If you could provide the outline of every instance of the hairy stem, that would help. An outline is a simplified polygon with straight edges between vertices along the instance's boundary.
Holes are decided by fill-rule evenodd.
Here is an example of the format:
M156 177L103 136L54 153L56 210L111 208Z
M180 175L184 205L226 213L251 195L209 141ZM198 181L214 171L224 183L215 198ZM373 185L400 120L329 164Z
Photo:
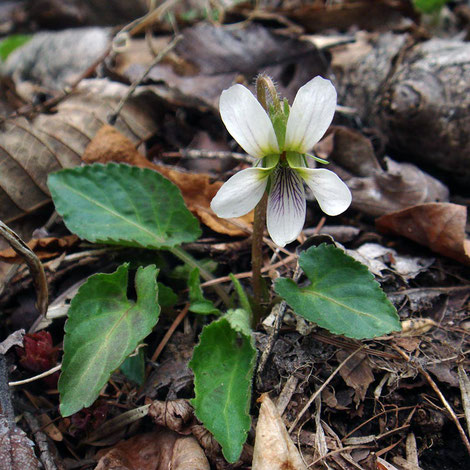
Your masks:
M252 324L255 329L261 317L262 309L261 305L262 299L262 279L261 274L262 264L262 257L263 237L266 215L267 197L267 193L265 193L255 209L253 229L252 240L252 285L254 302Z

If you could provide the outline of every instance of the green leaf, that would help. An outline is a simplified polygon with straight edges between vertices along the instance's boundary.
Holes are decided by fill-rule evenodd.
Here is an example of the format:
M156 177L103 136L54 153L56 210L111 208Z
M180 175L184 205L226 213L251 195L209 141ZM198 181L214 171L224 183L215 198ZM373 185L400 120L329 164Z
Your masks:
M11 53L16 49L22 46L29 41L32 37L32 35L17 34L11 35L0 41L0 60L5 61L10 53Z
M158 272L154 265L137 269L135 280L137 302L130 301L126 296L128 281L128 264L123 264L113 274L97 274L89 278L80 288L70 304L69 317L65 325L64 354L61 374L58 387L61 399L60 411L63 417L68 416L92 404L98 396L101 389L107 382L110 376L135 349L140 342L150 333L157 322L160 310L157 300L158 292L156 278Z
M57 211L63 218L68 228L82 238L95 242L157 249L173 247L182 243L194 241L200 234L198 222L186 207L180 192L176 186L157 172L126 165L112 163L107 165L97 164L62 170L49 176L48 184Z
M240 309L229 309L227 313L224 318L228 320L232 328L236 331L246 336L246 337L250 337L252 333L251 322L251 314L244 309L238 308Z
M371 338L402 329L399 320L396 310L366 267L347 255L341 250L331 245L322 244L317 247L312 247L300 255L299 264L311 282L309 286L300 289L291 279L280 278L275 282L275 291L291 306L295 313L313 322L335 334L341 334L353 338Z
M170 308L174 306L178 301L178 297L176 293L169 287L159 282L158 283L158 300L160 307L165 308Z
M212 434L222 447L223 454L228 462L233 463L239 458L251 424L249 409L251 398L251 386L256 356L256 350L251 334L240 333L232 327L231 322L226 316L204 327L201 334L200 343L196 346L190 366L194 372L195 397L192 401L197 417ZM239 312L237 322L242 323Z
M140 348L136 354L128 356L120 366L120 370L127 378L135 383L140 386L144 384L145 378L145 362L143 350L144 349Z
M430 14L438 11L446 4L448 0L413 0L413 4L416 10L421 11L419 12Z
M200 283L199 269L195 267L191 272L188 279L189 294L190 304L189 310L194 313L205 315L215 314L219 315L221 314L220 310L215 307L212 301L204 298L202 289Z

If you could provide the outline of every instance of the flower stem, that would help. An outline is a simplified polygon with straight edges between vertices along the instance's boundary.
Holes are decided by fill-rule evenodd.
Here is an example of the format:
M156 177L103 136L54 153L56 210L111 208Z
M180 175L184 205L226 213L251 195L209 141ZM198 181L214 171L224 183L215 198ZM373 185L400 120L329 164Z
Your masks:
M255 209L253 229L252 240L252 277L253 299L254 301L252 322L255 329L261 317L262 311L261 303L262 301L262 279L261 274L262 264L262 257L263 237L266 215L267 197L267 193L265 193Z

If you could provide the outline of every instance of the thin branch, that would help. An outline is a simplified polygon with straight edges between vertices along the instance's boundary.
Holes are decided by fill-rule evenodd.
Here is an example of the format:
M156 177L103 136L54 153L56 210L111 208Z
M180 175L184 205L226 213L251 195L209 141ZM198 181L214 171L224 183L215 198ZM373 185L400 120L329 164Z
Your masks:
M335 370L328 378L315 392L310 398L306 404L300 412L290 427L288 432L291 433L305 413L319 394L323 391L326 387L346 363L356 355L356 354L364 349L364 346L361 346L350 354L348 357L343 360Z

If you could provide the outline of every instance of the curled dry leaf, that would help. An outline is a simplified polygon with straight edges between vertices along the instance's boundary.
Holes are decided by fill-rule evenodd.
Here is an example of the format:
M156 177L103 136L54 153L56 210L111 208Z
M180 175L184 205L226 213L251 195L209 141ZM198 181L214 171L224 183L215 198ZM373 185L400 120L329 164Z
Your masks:
M386 233L391 233L404 236L420 244L428 247L433 251L454 259L466 265L470 265L470 240L466 239L466 228L467 210L465 206L449 203L430 203L414 206L400 211L385 215L376 220L377 228Z
M79 242L79 238L75 235L70 235L59 238L55 237L48 237L30 240L27 244L30 249L37 255L39 259L45 259L53 257L59 254L69 248L74 246ZM4 250L0 251L0 260L4 262L13 263L23 263L23 258L19 257L17 253L11 248L9 248Z
M34 453L33 448L34 444L21 429L14 425L10 428L8 421L4 416L0 415L0 470L33 470L41 468L39 462Z
M360 211L373 216L380 216L387 213L415 205L431 202L448 202L449 192L446 186L414 165L407 163L399 163L387 157L383 160L386 166L385 171L378 163L370 140L357 131L336 125L324 140L317 145L316 151L320 157L329 159L339 166L338 172L348 184L353 196L352 207Z
M98 163L119 162L152 169L160 173L178 186L189 209L205 224L216 232L234 236L242 235L246 233L225 220L217 217L210 208L210 202L222 185L219 181L211 184L209 175L205 174L185 173L162 165L157 165L148 161L144 156L137 151L133 142L124 135L117 129L107 124L100 129L87 147L83 155L83 162L88 163ZM242 224L249 226L252 220L252 215L241 217Z
M260 398L261 404L257 426L253 458L252 470L308 470L287 431L283 421L276 407L267 394L263 394Z
M82 82L77 92L58 105L56 114L42 114L29 121L22 117L5 120L0 133L0 164L2 168L0 175L0 218L7 223L35 210L49 202L50 197L46 182L49 173L65 167L80 165L83 151L95 134L107 121L107 116L113 112L120 99L127 90L126 86L104 80L90 80ZM152 117L152 99L143 91L127 101L115 125L118 130L134 142L139 142L148 138L155 132L155 123Z
M148 411L149 415L155 423L155 424L163 426L173 431L183 434L188 434L191 432L188 428L194 418L193 409L189 402L183 399L176 399L178 400L166 401L162 401L156 400L152 402Z
M99 453L101 457L95 470L166 470L170 469L175 470L210 470L209 463L196 439L190 436L182 437L172 431L162 430L155 432L137 435L126 441L121 442L108 451Z

